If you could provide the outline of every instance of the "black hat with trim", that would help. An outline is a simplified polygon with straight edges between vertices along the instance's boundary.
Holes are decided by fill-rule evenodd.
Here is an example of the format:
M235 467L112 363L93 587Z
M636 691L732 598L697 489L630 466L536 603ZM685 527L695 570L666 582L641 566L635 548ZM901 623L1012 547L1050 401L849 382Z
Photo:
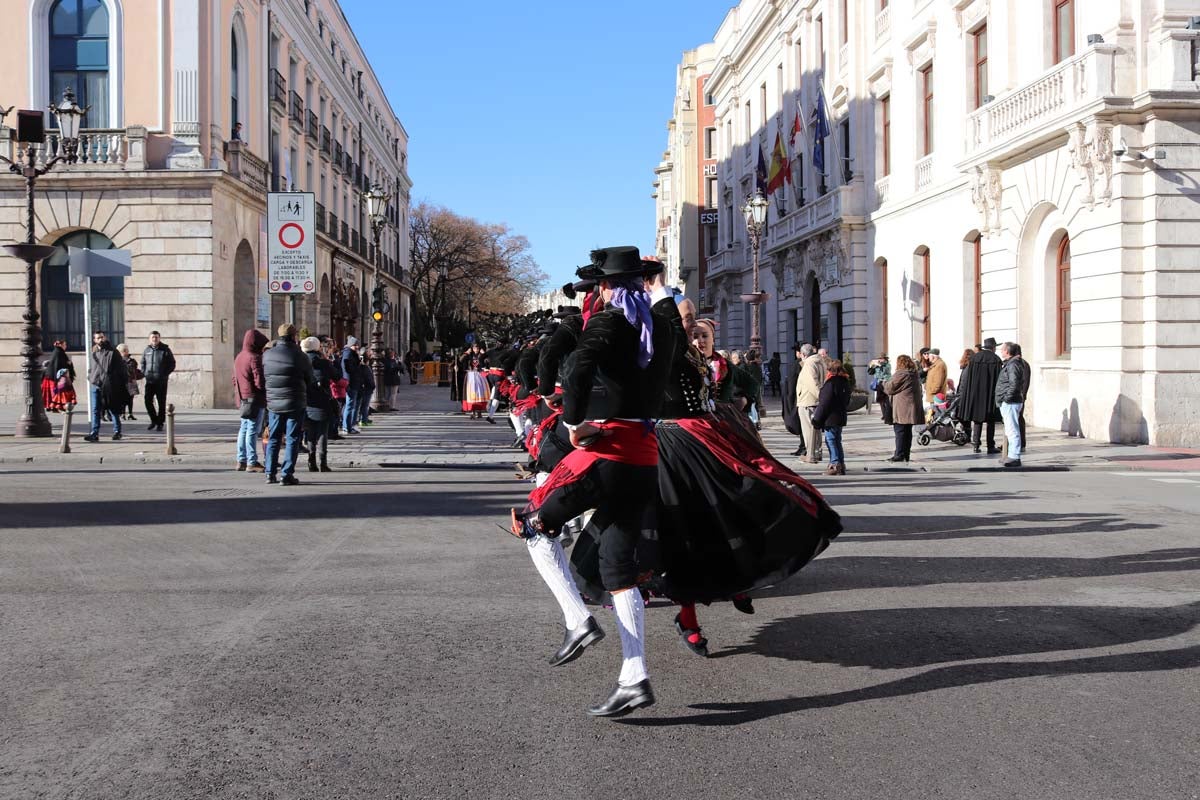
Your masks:
M648 263L642 260L637 246L619 246L597 249L590 252L591 264L577 269L577 275L586 280L606 280L612 278L638 277L656 273L662 270L661 262Z
M556 319L564 319L570 316L581 314L583 312L579 307L571 305L559 305L553 316Z

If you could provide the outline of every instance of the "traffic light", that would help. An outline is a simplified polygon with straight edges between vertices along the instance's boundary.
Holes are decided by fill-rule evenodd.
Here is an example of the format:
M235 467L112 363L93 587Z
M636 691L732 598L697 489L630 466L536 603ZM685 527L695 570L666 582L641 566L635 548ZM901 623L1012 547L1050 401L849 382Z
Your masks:
M377 322L382 321L385 311L384 290L382 286L377 285L372 292L372 319Z

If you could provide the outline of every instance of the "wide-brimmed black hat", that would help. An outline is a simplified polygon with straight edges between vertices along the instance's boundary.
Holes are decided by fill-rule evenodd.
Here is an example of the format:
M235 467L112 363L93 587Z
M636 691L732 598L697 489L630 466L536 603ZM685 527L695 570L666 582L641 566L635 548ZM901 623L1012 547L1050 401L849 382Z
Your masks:
M982 345L983 349L994 350L997 346L997 341L992 337L987 337L984 341Z
M583 312L579 307L571 305L559 305L553 317L560 320L573 315L581 314Z
M562 293L568 300L575 300L579 293L586 293L592 290L597 282L593 278L572 283L565 284L562 288ZM583 267L578 269L584 269Z
M661 271L662 267L661 261L650 264L643 261L636 246L620 246L596 249L590 252L591 264L578 268L577 273L580 278L596 280L644 276Z

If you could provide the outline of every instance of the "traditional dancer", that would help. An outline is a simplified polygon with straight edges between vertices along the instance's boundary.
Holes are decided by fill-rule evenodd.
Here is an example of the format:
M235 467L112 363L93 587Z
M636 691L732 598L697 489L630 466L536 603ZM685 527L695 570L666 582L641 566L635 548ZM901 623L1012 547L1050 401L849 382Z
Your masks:
M488 386L482 370L487 367L487 361L479 344L475 342L460 362L465 371L462 409L464 413L469 413L472 419L480 418L488 403Z
M606 309L590 317L575 351L575 363L564 384L563 417L575 449L560 462L545 484L533 492L523 512L512 511L512 533L536 541L535 563L563 609L566 632L563 643L550 664L567 663L604 635L582 602L556 538L565 522L594 507L592 525L599 539L599 570L605 587L611 594L622 643L623 663L616 687L606 701L588 710L594 716L612 716L655 703L644 659L644 608L638 576L652 566L638 553L643 531L652 531L658 454L652 419L657 416L674 349L671 329L655 324L643 279L646 270L635 246L596 250L582 277L597 278ZM656 291L653 301L673 303L664 289Z

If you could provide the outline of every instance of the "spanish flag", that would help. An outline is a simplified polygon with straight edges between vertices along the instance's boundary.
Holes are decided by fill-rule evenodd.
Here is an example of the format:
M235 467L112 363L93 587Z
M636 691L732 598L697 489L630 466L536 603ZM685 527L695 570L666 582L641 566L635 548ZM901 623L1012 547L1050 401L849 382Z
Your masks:
M768 183L767 187L768 193L772 193L783 187L786 181L790 183L792 179L790 161L783 140L779 132L777 131L768 177Z

